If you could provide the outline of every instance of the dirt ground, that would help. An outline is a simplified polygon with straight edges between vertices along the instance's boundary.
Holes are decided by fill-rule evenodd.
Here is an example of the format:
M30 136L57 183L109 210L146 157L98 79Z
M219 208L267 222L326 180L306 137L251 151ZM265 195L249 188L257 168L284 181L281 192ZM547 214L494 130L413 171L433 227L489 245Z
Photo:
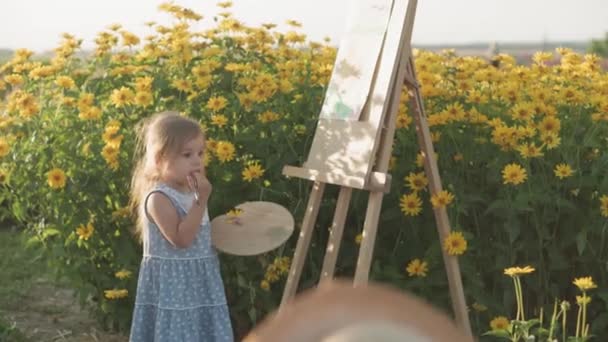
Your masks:
M26 341L68 341L72 342L79 341L90 341L119 342L128 341L128 337L121 335L107 333L99 330L96 321L89 316L87 312L82 310L69 289L59 288L51 284L44 279L38 279L32 286L25 297L20 300L18 304L8 310L0 309L0 314L26 337Z
M81 309L77 299L67 285L58 283L54 279L43 258L37 250L28 249L24 247L24 238L16 229L4 228L0 224L0 342L8 342L87 341L121 342L129 340L127 336L112 334L102 331L98 323L89 314L85 309Z

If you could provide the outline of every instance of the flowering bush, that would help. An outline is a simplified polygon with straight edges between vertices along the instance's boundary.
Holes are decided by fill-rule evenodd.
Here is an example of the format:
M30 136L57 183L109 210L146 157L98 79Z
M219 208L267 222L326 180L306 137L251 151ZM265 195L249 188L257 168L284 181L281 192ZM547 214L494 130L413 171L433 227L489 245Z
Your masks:
M28 50L20 50L0 68L0 165L1 196L11 215L26 225L34 243L44 243L55 266L71 279L83 302L92 301L101 320L109 327L123 329L129 325L141 249L130 233L133 222L126 207L134 144L134 125L142 118L161 110L175 110L199 120L206 131L208 151L204 158L214 189L210 206L211 217L224 213L242 201L264 199L287 206L297 220L301 219L311 183L281 176L283 165L301 165L307 157L318 114L337 51L326 43L308 42L292 20L293 31L277 32L272 24L248 28L227 12L218 14L216 28L201 32L192 31L190 23L202 18L192 11L170 3L160 7L176 19L172 27L149 23L153 33L142 41L116 24L98 34L96 50L87 58L77 57L81 41L66 33L52 60L35 62ZM508 310L513 300L501 270L515 263L532 264L537 270L530 278L526 307L552 307L553 298L568 295L570 279L586 273L606 284L608 193L607 162L608 78L597 57L560 49L556 53L538 52L530 66L517 65L509 55L497 55L498 68L480 58L416 51L416 65L445 191L430 197L405 90L401 98L391 168L394 181L382 212L371 277L414 292L445 308L450 306L440 249L459 256L466 293L476 331L485 331L491 318ZM265 256L245 258L222 255L222 267L235 326L242 332L278 305L297 234L284 247ZM351 276L355 263L366 204L366 192L354 191L337 273ZM312 286L317 280L338 189L330 187L325 196L301 286ZM597 331L608 327L608 291L598 289L598 300L590 304L588 320ZM447 206L454 232L444 241L438 241L432 207ZM560 63L549 66L548 60L558 58Z

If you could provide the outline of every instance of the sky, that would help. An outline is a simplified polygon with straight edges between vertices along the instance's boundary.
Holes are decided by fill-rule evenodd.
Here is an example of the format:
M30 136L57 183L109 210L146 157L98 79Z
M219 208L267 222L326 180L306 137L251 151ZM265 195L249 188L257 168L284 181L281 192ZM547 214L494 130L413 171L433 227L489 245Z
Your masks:
M608 30L608 0L419 0L412 40L413 44L451 44L500 42L526 42L587 41L593 38L603 38ZM83 48L93 47L96 33L114 23L120 23L126 29L143 37L152 31L143 24L147 21L169 24L169 16L156 10L161 0L0 0L0 48L26 48L36 51L48 50L57 46L63 31L84 39ZM249 25L257 25L268 22L280 24L279 31L288 30L284 23L288 18L302 22L301 32L306 33L310 39L319 41L328 35L334 44L338 43L345 27L349 10L358 0L235 0L231 10L236 18ZM175 0L174 3L194 10L206 17L193 27L202 29L214 27L213 17L221 10L216 6L217 0Z

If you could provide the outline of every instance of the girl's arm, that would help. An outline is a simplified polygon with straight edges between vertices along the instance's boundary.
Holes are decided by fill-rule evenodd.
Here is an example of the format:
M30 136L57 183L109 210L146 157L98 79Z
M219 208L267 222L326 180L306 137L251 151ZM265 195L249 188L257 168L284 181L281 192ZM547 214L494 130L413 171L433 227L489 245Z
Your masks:
M165 195L158 193L154 193L149 197L148 204L148 213L160 229L164 237L173 245L178 248L186 248L190 246L194 240L200 228L201 222L207 207L207 203L211 190L211 185L203 175L199 183L199 203L194 200L190 210L184 218L180 220L176 209L171 202Z

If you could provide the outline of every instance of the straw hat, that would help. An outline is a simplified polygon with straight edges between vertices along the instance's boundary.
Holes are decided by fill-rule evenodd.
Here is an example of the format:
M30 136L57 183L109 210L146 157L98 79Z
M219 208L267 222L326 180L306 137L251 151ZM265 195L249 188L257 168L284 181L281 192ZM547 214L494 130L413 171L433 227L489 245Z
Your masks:
M389 286L371 283L360 287L353 287L352 281L334 280L326 283L321 283L318 287L304 291L283 307L268 316L245 337L244 342L288 341L293 342L361 342L365 341L406 342L472 342L454 323L448 315L411 294Z
M243 256L261 254L277 248L285 242L291 235L294 229L294 219L290 212L282 206L275 203L264 201L254 201L240 204L236 208L237 214L231 213L218 216L211 221L211 231L212 243L216 248L224 253Z

